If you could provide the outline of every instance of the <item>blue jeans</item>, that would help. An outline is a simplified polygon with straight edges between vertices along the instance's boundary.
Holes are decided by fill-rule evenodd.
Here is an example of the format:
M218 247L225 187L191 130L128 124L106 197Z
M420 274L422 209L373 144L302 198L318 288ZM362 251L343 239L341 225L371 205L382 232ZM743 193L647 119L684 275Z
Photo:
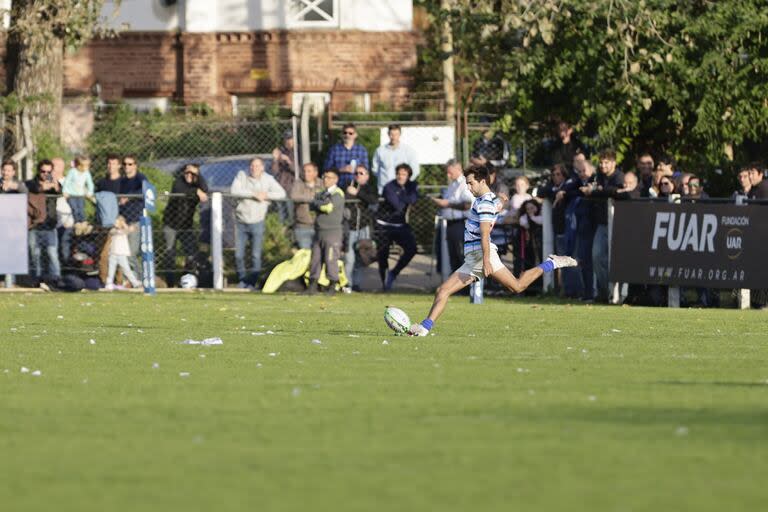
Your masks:
M56 229L45 230L41 229L34 229L29 231L28 243L30 254L30 275L37 278L43 278L42 267L41 249L45 248L48 262L47 268L48 272L45 276L55 278L60 277L60 268L58 252L58 241Z
M580 296L582 292L581 280L579 270L578 268L569 267L561 269L563 292L564 295L569 298L576 298ZM557 234L555 237L555 252L559 255L567 255L572 256L572 254L567 254L567 246L565 234Z
M596 295L599 300L607 300L609 293L609 284L608 237L607 225L597 225L592 246L592 260L593 268L596 284Z
M287 226L293 225L294 211L294 203L289 199L284 200L276 201L274 203L276 212L281 223Z
M360 286L362 272L360 265L356 262L355 245L359 240L370 239L370 228L366 226L358 230L350 230L348 236L348 242L344 259L345 271L350 287L356 286Z
M377 225L376 230L377 243L378 245L377 255L380 278L384 285L388 268L389 249L393 243L400 245L403 251L395 266L391 271L396 278L403 269L404 269L415 255L417 250L417 243L411 227L407 224L400 226L389 226Z
M85 201L84 197L80 196L70 196L67 201L72 211L73 218L76 223L82 222L86 220L85 211Z
M315 232L314 227L294 227L294 237L296 244L299 249L311 249Z
M73 228L58 227L57 230L59 239L60 253L60 261L64 264L65 268L72 256L71 248L72 246Z
M250 273L258 273L261 269L262 247L264 228L264 221L251 224L236 222L235 243L235 256L238 279L243 282ZM249 236L251 239L251 249L252 263L250 268L246 272L245 259L246 246Z
M579 265L578 269L580 270L583 289L582 299L594 299L594 278L592 260L592 248L594 232L591 228L578 232L576 236L576 246L574 252Z

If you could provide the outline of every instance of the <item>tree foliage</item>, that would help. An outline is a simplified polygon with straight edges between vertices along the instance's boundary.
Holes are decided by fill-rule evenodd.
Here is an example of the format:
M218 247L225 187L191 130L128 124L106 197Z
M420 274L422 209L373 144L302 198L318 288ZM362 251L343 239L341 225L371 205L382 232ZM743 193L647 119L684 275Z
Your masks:
M765 140L768 129L768 25L768 11L763 0L742 0L738 2L649 0L456 0L451 11L441 11L438 0L421 1L433 20L430 41L436 41L438 22L448 16L453 26L457 77L480 80L475 102L502 114L498 127L507 130L562 118L571 122L597 146L612 145L625 154L647 149L672 153L691 168L718 165L750 156L743 149L745 142ZM429 45L422 60L428 69L442 57L435 44Z
M18 64L13 81L14 100L6 103L6 107L25 109L30 116L33 133L38 137L52 136L57 138L63 90L63 66L64 52L68 49L76 49L86 43L94 36L112 34L102 25L101 12L105 0L13 0L10 16L10 37L18 51Z

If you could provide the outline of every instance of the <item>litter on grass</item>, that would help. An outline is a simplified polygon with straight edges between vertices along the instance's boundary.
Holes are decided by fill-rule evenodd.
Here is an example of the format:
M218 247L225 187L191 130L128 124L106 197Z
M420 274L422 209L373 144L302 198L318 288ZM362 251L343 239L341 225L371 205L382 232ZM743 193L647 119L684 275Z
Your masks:
M41 376L42 374L43 373L39 370L34 370L36 371L31 372L31 375L36 376Z
M213 338L208 338L201 340L196 340L188 339L181 342L181 344L190 345L203 345L207 346L214 345L223 345L223 340L217 336Z
M311 342L313 344L319 345L322 344L322 341L318 339L312 339Z
M190 373L188 372L180 372L179 375L181 377L189 377L190 375Z

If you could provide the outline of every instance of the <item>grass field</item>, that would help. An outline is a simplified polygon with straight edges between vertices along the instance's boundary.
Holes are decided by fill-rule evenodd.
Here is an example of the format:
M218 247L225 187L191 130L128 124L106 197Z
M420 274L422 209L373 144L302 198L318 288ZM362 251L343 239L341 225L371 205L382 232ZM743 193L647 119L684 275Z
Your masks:
M742 511L765 510L768 494L768 314L759 311L647 309L536 303L519 299L487 300L483 306L470 306L464 297L454 299L431 337L414 339L392 336L382 321L383 306L391 301L419 320L428 308L430 296L352 295L329 299L249 294L164 295L151 298L123 294L2 294L0 302L0 510L88 511L297 510ZM181 340L222 337L221 346L188 346Z

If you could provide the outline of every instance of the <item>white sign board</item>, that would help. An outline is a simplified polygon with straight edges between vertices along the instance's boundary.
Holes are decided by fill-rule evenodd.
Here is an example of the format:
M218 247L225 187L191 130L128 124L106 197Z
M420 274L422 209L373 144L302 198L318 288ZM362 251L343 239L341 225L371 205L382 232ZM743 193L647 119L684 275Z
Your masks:
M0 274L13 274L22 275L28 273L27 224L27 194L0 194L0 248Z
M401 130L401 143L409 146L416 151L419 165L432 164L444 164L450 159L455 158L455 129L450 126L403 126ZM380 133L381 145L389 144L388 128L382 127Z

